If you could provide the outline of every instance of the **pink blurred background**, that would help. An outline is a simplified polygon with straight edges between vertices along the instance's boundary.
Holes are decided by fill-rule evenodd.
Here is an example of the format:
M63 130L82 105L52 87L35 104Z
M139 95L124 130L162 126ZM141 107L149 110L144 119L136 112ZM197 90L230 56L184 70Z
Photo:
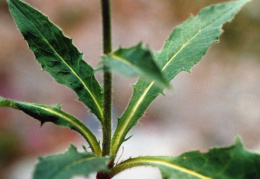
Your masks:
M193 68L191 74L184 72L180 73L172 82L173 89L165 92L167 96L160 96L154 101L145 115L140 121L141 125L136 126L130 133L134 135L130 140L123 144L124 148L123 156L120 160L133 156L144 155L178 155L185 151L194 150L206 151L213 146L233 145L235 136L240 135L247 148L260 152L260 109L260 10L260 2L255 0L245 6L231 23L224 26L225 33L220 37L220 43L213 45L201 62ZM41 68L35 59L27 44L17 29L10 14L5 0L0 0L0 96L21 101L40 103L51 105L61 103L64 110L74 115L90 126L96 134L100 137L100 130L95 119L81 103L76 101L77 97L71 90L55 82L47 72L40 72ZM82 149L81 144L88 145L77 133L48 123L41 127L39 122L18 111L6 108L0 108L0 179L30 179L38 155L44 155L64 151L72 143ZM154 50L159 50L175 26L181 23L192 14L197 14L201 8L211 4L224 1L214 0L120 0L112 1L113 19L113 45L115 50L120 46L127 47L135 45L141 41ZM61 27L66 35L73 39L73 43L84 53L84 59L95 68L97 68L102 52L101 22L99 1L95 0L62 0L26 0L32 5L48 15L50 19ZM135 83L136 79L127 79L114 73L114 109L115 116L120 116L125 108L132 93L131 83ZM159 178L159 171L152 169L134 169L114 178L134 178ZM102 84L100 71L96 76Z

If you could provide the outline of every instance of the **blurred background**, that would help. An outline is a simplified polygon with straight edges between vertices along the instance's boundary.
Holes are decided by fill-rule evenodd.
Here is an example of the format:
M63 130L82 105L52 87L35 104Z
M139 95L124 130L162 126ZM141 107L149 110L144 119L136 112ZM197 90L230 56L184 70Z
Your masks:
M173 90L165 90L166 96L159 96L152 104L145 115L140 121L140 125L136 126L130 133L135 135L122 145L125 147L118 152L124 154L119 160L125 159L130 156L147 155L178 155L185 151L194 150L206 151L213 146L233 145L235 136L239 135L248 149L260 152L260 57L260 1L255 0L244 7L232 22L224 26L225 33L220 37L220 43L212 45L205 57L193 68L191 73L181 72L172 82ZM77 97L71 90L55 82L47 72L41 72L41 68L35 59L27 44L17 29L9 12L6 0L0 0L0 96L16 100L53 105L61 102L63 110L74 115L90 126L97 135L101 136L98 124L82 103L76 101ZM0 111L0 179L30 179L33 168L39 156L65 151L72 142L82 150L81 144L89 146L77 133L48 123L41 127L39 122L18 111L2 107ZM126 48L135 45L141 41L155 51L161 48L174 27L186 20L192 14L197 14L201 8L214 3L223 2L219 0L113 0L112 4L113 16L113 45L115 50L121 45ZM102 52L101 21L99 0L25 0L49 16L51 20L61 27L66 35L73 39L73 43L84 53L84 59L97 69ZM131 83L135 83L136 79L127 79L114 73L114 116L120 116L125 108L132 93ZM155 179L160 178L159 170L148 168L136 168L128 171L114 178L144 178ZM102 75L99 71L96 75L102 84Z

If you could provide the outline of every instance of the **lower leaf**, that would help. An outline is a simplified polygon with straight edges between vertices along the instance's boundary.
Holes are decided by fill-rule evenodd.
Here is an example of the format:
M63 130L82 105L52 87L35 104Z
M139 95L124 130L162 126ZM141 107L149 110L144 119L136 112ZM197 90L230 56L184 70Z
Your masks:
M75 146L71 145L71 146L66 153L60 154L52 155L45 157L39 159L39 163L36 166L36 168L34 172L33 179L69 179L74 176L77 175L82 175L88 177L91 173L95 172L104 171L108 171L107 165L109 161L109 157L96 157L95 154L87 152L87 151L80 153L77 150Z
M202 153L198 151L194 151L185 153L177 157L166 156L164 157L140 157L129 159L123 162L117 166L112 170L113 175L114 175L126 169L139 166L149 166L158 167L162 174L163 179L181 179L185 178L196 179L255 179L260 178L260 155L255 153L250 152L244 148L239 138L238 138L235 145L229 147L223 148L214 148L206 153Z
M51 106L39 104L31 103L19 102L7 99L0 97L0 107L9 107L20 110L40 121L42 125L46 122L51 122L57 125L68 128L72 129L78 132L86 139L90 146L92 150L97 156L101 156L102 154L99 143L94 135L89 128L85 126L82 122L73 116L61 110L60 105Z

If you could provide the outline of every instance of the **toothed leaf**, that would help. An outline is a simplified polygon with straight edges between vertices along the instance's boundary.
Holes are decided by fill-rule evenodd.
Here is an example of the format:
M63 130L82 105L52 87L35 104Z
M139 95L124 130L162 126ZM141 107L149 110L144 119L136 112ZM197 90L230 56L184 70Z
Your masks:
M130 159L118 165L114 170L115 171L119 172L124 169L139 166L150 166L157 167L160 169L163 179L175 179L179 178L200 179L239 179L260 178L260 155L249 151L244 148L240 140L237 138L236 144L232 146L223 148L214 148L206 153L202 153L198 151L194 151L185 153L177 157L163 156L165 157L141 157Z
M19 102L7 99L0 97L0 107L9 107L20 110L29 115L40 121L42 125L47 122L51 122L59 126L69 128L78 132L87 140L92 150L97 156L101 156L101 150L98 142L95 136L90 130L90 129L83 124L83 123L73 116L61 110L60 105L56 105L52 106L45 105L32 103Z
M69 179L76 175L82 175L88 177L91 173L95 172L104 171L108 171L107 166L109 159L108 157L98 157L93 154L86 151L85 151L81 153L78 152L75 146L71 145L71 147L65 153L61 154L52 155L45 157L40 158L38 163L34 172L33 179Z
M28 43L30 48L34 53L38 62L39 62L44 70L50 73L53 78L59 83L65 85L73 90L78 96L80 101L82 101L102 122L103 118L103 104L102 106L103 97L102 90L99 84L95 78L93 68L82 59L82 55L72 43L72 40L63 35L62 31L50 21L49 21L47 17L37 10L25 3L19 0L8 0L10 11L18 27L25 39Z
M162 50L155 54L155 60L168 81L172 80L180 71L190 71L190 68L196 64L205 54L212 43L217 42L219 37L223 31L222 28L223 24L232 20L234 16L246 2L250 0L240 0L220 4L207 7L201 11L197 17L192 16L182 24L176 27L165 44ZM116 153L128 132L136 124L138 120L144 113L147 108L158 95L164 91L153 84L155 82L148 82L141 77L138 82L134 86L134 92L132 97L126 110L118 121L118 125L112 141L112 152Z
M128 77L137 76L141 76L148 80L149 81L156 81L156 84L164 88L168 86L168 85L164 77L156 63L155 63L153 55L150 50L146 49L142 47L142 44L137 44L139 45L129 48L120 48L117 50L107 55L103 56L104 61L103 63L107 65L109 69L110 70L114 70Z

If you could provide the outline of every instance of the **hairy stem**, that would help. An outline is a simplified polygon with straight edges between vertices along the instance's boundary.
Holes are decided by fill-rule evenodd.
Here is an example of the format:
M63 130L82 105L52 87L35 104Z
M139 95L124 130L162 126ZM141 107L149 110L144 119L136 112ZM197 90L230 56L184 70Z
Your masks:
M110 155L111 142L112 124L112 120L111 116L112 110L112 75L108 68L109 68L105 63L104 66L104 77L103 75L104 81L104 119L102 125L103 134L102 151L102 156ZM101 0L102 16L103 38L103 53L105 54L109 54L112 50L112 46L111 25L111 17L110 0ZM98 172L96 176L97 179L111 179L110 175L105 172ZM113 161L111 161L108 166L108 168L112 168L113 166Z
M112 105L112 75L107 68L108 68L105 63L104 66L104 119L102 128L103 132L103 142L102 144L103 148L102 155L105 156L110 154L111 139L112 123L111 117ZM106 54L110 53L112 49L111 28L111 19L110 4L110 0L101 0L102 11L102 15L103 35L103 50L104 54Z

